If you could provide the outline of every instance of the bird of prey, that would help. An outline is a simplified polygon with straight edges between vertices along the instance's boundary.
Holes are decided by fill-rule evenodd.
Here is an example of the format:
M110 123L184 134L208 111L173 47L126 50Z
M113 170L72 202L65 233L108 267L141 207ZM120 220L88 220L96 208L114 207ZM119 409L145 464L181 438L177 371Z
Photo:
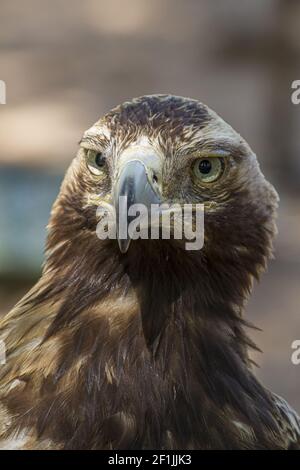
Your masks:
M242 313L253 283L265 269L271 255L278 196L261 172L255 155L243 138L207 106L196 100L169 95L147 95L119 105L103 117L84 134L77 155L71 164L51 213L43 272L38 282L0 323L0 338L4 341L7 353L6 364L0 367L0 448L31 449L292 449L300 446L300 418L285 401L265 388L254 375L249 350L255 347L245 332L247 324ZM98 238L96 232L98 207L102 202L114 206L118 214L119 195L127 196L132 203L151 203L204 204L204 244L201 250L186 250L182 240L162 239Z

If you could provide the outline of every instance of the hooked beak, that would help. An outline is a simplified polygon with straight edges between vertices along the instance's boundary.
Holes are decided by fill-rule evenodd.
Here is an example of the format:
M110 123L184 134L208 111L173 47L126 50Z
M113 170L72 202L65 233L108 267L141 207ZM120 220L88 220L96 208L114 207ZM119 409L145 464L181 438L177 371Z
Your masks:
M128 211L131 206L135 204L141 204L151 211L151 204L160 204L161 201L159 193L159 182L161 179L161 167L160 158L155 153L142 149L133 151L127 151L125 158L121 158L120 165L116 181L113 190L113 196L117 220L117 239L121 253L127 253L131 240L128 231L128 226L135 216L130 216Z

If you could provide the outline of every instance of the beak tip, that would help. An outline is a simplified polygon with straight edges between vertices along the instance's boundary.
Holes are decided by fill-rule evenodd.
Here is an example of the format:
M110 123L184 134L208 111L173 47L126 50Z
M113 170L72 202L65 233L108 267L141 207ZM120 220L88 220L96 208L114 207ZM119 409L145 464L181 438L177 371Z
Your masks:
M129 247L131 240L132 239L129 238L125 239L118 239L118 243L120 251L122 254L126 254L129 248Z

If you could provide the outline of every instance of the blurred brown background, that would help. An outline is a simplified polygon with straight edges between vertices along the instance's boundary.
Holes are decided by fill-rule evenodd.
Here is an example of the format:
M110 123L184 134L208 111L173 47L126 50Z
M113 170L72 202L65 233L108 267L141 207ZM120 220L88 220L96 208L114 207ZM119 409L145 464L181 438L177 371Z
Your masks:
M291 103L291 82L300 78L300 2L296 0L177 0L96 0L74 1L0 0L0 79L7 83L7 105L0 105L0 313L8 311L39 275L47 218L64 172L74 154L83 131L113 106L134 96L159 92L176 94L197 98L209 105L242 134L258 155L264 173L275 185L281 197L275 260L270 263L269 270L255 290L247 310L247 317L264 331L251 333L265 354L255 354L255 359L261 366L257 373L267 385L290 401L300 411L300 367L291 363L291 342L300 338L300 199L300 141L298 133L300 121L300 107Z

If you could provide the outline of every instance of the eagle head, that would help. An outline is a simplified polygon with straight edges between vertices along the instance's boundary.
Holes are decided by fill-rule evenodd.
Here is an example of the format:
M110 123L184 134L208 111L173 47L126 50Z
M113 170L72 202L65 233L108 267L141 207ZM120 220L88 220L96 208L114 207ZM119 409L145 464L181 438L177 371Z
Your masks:
M45 270L54 274L59 286L73 286L72 296L80 295L80 304L97 299L118 287L122 291L132 287L147 313L142 315L145 331L152 341L158 334L170 308L195 291L199 291L203 308L209 307L216 312L225 312L229 307L239 314L251 287L253 278L258 277L270 255L275 227L274 221L277 204L277 194L261 173L255 154L237 132L214 112L197 100L169 95L151 95L137 98L116 107L84 133L79 150L68 171L59 196L54 206L49 226L48 253ZM113 208L120 218L130 218L127 211L119 207L120 196L127 196L127 204L144 204L147 208L154 204L202 204L204 208L204 245L201 250L191 251L184 250L184 244L174 239L136 240L131 243L128 234L122 238L102 240L97 237L97 207L106 204Z

